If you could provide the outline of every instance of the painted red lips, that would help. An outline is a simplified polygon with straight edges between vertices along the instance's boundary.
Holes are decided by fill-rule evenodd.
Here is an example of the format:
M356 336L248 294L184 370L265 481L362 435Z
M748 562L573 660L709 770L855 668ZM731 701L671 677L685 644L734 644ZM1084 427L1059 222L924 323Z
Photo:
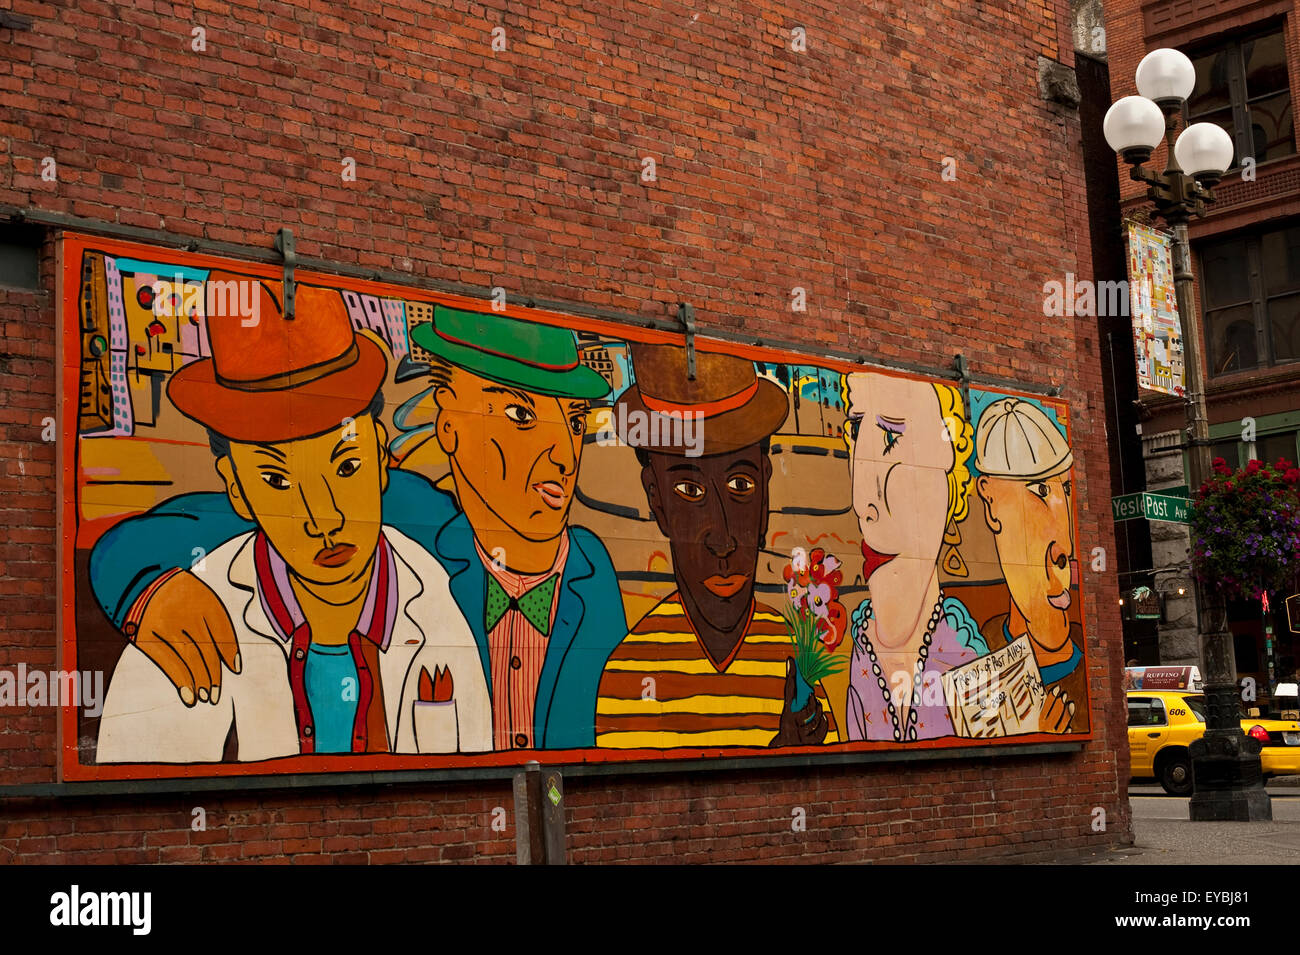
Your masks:
M357 553L357 548L350 544L339 544L332 547L324 548L318 552L314 559L315 564L325 567L337 567L346 563Z
M882 554L874 550L864 540L861 544L861 550L864 558L863 573L863 581L869 580L876 569L895 558L897 554Z
M714 575L707 578L702 582L708 589L717 596L724 599L730 598L742 589L749 580L749 576L744 574L735 574L731 575Z
M554 481L545 481L533 484L532 488L539 494L546 505L553 509L558 510L564 506L568 494L562 484Z

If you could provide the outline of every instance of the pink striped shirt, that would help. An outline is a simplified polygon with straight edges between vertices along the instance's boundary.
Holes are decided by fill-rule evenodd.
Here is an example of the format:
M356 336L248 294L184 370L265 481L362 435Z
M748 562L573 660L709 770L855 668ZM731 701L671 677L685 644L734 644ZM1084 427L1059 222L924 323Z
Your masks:
M537 689L549 638L535 628L518 609L509 609L488 635L495 750L535 748L534 719ZM476 540L476 550L486 569L498 582L509 597L517 598L553 575L562 575L569 548L567 530L562 536L554 564L549 570L535 575L518 574L493 561ZM561 586L557 580L548 619L553 628Z

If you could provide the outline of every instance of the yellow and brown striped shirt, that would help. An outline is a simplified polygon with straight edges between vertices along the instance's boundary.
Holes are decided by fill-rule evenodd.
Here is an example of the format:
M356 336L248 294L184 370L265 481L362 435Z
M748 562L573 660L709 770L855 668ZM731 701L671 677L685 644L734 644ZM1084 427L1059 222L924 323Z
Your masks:
M778 612L755 601L751 622L737 651L721 671L710 659L688 621L677 591L649 611L612 653L605 666L598 693L595 730L597 747L624 749L646 748L768 746L778 731L784 696L786 661L796 654L783 617ZM830 724L825 743L839 741L833 716L820 683L815 690Z

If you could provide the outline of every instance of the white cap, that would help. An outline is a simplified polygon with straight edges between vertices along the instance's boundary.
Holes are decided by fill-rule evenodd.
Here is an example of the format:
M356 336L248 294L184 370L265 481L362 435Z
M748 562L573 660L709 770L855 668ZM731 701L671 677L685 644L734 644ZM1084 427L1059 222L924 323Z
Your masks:
M975 467L984 475L1024 480L1043 479L1067 471L1073 464L1072 452L1060 430L1038 405L1015 398L1005 398L991 404L981 415L976 435Z

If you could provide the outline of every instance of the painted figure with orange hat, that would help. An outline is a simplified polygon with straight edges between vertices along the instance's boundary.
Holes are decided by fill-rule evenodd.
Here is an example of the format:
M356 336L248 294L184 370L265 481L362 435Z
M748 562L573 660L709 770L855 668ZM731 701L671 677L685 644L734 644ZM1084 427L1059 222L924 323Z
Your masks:
M490 697L489 749L575 748L594 745L595 696L605 658L627 630L621 598L609 554L594 533L569 524L590 404L610 391L603 377L580 362L574 334L570 329L524 322L492 312L474 312L437 305L432 320L411 330L412 341L430 354L429 383L437 409L435 436L451 465L449 488L436 487L419 474L394 469L388 474L383 511L394 527L417 542L444 570L456 606L446 625L469 627ZM91 558L91 578L101 607L171 680L186 707L216 702L225 669L239 673L243 641L231 634L224 610L193 573L163 571L187 565L189 554L249 529L224 496L187 495L183 515L156 510L117 525L97 544Z
M719 353L699 352L695 378L688 376L685 349L674 345L631 345L635 383L620 396L612 416L622 431L619 438L636 449L643 485L654 520L669 542L677 590L653 607L611 653L601 679L596 718L596 745L620 749L816 744L837 739L824 691L802 694L783 615L755 599L757 563L767 538L771 468L769 441L788 416L787 396L778 385L757 375L752 361Z
M299 286L295 316L283 317L269 288L257 279L234 279L255 284L262 301L257 323L207 316L212 357L190 362L171 377L167 393L177 410L206 427L226 499L242 528L186 571L174 570L150 583L157 596L151 619L185 615L187 594L209 592L219 600L233 632L220 647L195 641L199 662L186 662L150 627L131 619L136 638L115 667L100 724L97 757L100 762L200 762L232 758L245 761L314 753L483 751L491 748L491 703L476 641L455 607L446 571L426 550L384 520L383 495L389 481L386 430L379 420L388 365L380 344L353 330L338 291ZM172 674L192 666L219 672L224 656L229 671L219 683L201 687L197 707L191 682L178 692ZM156 508L156 517L190 518L211 495L187 495ZM165 588L168 579L196 577L192 590Z

